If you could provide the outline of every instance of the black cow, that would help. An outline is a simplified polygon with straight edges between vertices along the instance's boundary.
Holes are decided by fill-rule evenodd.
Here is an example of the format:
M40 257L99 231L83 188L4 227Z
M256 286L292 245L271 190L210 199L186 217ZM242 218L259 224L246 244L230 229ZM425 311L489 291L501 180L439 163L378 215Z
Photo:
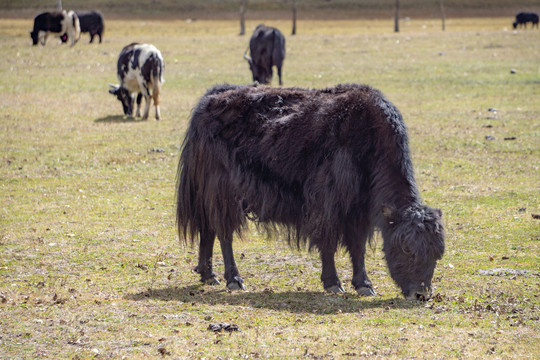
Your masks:
M71 38L71 47L79 40L80 34L80 25L78 17L75 12L63 10L64 11L49 12L45 12L37 15L34 19L34 24L33 29L30 33L32 39L33 45L37 45L39 41L44 46L50 33L62 34L62 41L64 42Z
M526 28L528 22L532 22L532 27L536 26L538 29L539 25L539 16L537 13L531 12L521 12L516 15L516 19L513 23L513 27L515 30L518 26Z
M144 95L145 101L145 108L142 120L148 119L150 104L153 98L156 111L155 116L156 120L160 120L160 108L159 110L161 87L164 81L163 78L164 62L160 51L154 46L150 44L143 44L133 43L123 48L119 56L117 64L117 75L121 85L111 85L110 93L116 96L121 102L123 107L124 115L132 116L133 112L134 94L137 94L137 105L136 116L140 116L140 107L141 99Z
M306 243L319 250L322 262L322 283L328 292L344 292L335 268L334 255L338 247L344 246L350 254L353 271L352 285L361 296L375 294L363 264L366 245L376 229L380 230L383 240L383 249L390 274L406 298L425 300L431 296L431 281L436 263L444 253L444 233L441 211L422 204L415 181L409 150L406 127L398 110L380 92L365 85L341 85L323 90L285 89L262 86L238 86L224 84L211 89L202 97L194 110L184 142L178 168L177 201L177 224L180 238L199 238L199 260L195 270L200 274L202 283L219 284L212 267L212 255L215 236L219 239L224 260L226 281L228 289L245 289L233 256L233 234L245 229L249 218L271 232L276 229L284 230L290 243L300 246Z
M279 30L273 27L268 27L263 24L259 24L256 28L250 39L249 47L251 58L247 54L247 48L244 57L248 62L252 73L253 80L263 84L268 84L272 81L273 72L272 67L276 66L279 79L279 85L282 85L282 75L281 71L285 54L285 38Z
M90 36L90 43L92 43L95 35L99 36L99 43L102 43L102 37L104 30L104 22L102 14L98 11L90 11L86 12L76 12L79 19L80 25L80 30L82 34L88 32ZM61 38L63 42L67 41L67 36L65 33Z

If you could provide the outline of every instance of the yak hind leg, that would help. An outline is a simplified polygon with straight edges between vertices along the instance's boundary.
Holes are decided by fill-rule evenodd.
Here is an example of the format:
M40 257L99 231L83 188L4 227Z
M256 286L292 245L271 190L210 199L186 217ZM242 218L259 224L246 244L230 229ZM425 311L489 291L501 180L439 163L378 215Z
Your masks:
M320 252L322 264L322 268L321 281L323 282L323 286L326 291L332 293L344 293L345 291L337 275L337 271L335 265L335 261L334 257L335 255L336 249L331 250L327 249L321 250Z
M194 270L201 275L201 282L205 284L214 285L219 285L220 283L213 271L212 258L214 242L215 242L215 232L208 230L201 232L200 236L199 257L198 264Z
M140 119L145 120L147 120L149 115L149 111L151 102L151 97L146 95L144 95L145 101L145 106L142 118Z
M358 234L354 234L354 232L349 232L344 236L344 241L349 252L351 259L353 270L352 284L359 295L364 296L372 296L376 295L371 282L366 272L365 265L365 258L366 246L368 235L364 233Z
M227 288L230 290L245 290L245 286L243 284L243 280L240 276L234 258L233 250L232 246L233 238L232 234L228 234L222 237L219 237L223 258L225 268L225 272L224 276L227 282Z

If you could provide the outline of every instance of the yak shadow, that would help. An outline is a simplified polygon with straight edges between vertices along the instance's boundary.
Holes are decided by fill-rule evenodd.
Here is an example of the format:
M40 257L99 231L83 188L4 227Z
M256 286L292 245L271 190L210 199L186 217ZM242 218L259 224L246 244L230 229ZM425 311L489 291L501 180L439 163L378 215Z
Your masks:
M95 123L129 123L144 122L139 118L133 117L129 117L124 115L110 115L100 118L94 120Z
M383 309L393 308L404 309L411 309L425 306L420 302L409 301L401 298L383 299L377 296L373 297L363 297L350 293L336 295L323 292L303 291L290 291L280 292L264 291L260 292L238 291L231 292L223 288L211 287L200 284L184 287L169 287L157 289L150 289L138 293L125 295L124 299L136 301L156 300L165 301L174 301L195 304L218 305L227 305L260 308L295 313L327 314L348 313L353 313L368 309L378 308Z

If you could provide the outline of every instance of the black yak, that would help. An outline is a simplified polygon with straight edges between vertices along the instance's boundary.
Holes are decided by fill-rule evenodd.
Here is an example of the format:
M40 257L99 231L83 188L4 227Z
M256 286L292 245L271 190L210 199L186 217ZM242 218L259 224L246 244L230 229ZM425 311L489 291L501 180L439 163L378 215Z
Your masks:
M253 80L262 84L270 84L273 76L273 66L276 66L279 80L279 85L282 85L282 67L285 56L285 38L279 30L273 27L268 27L263 24L259 24L250 38L249 47L251 57L247 56L247 49L243 57L248 61L252 75Z
M102 37L104 30L104 21L101 12L93 10L95 11L80 12L76 12L77 17L78 16L80 24L80 32L83 33L88 32L90 35L90 43L92 43L95 35L99 36L99 43L102 43ZM68 37L67 34L61 36L62 42L66 42Z
M536 25L537 29L539 25L539 17L537 13L531 12L521 12L516 15L516 19L513 23L513 28L516 29L519 25L519 27L523 26L525 29L527 26L527 22L531 22L533 29Z
M95 35L99 36L99 43L102 43L102 37L104 30L104 22L102 14L98 11L89 11L87 12L77 12L78 18L79 16L80 22L81 32L88 32L90 35L90 43L92 43Z
M322 283L328 292L344 292L335 268L334 256L338 246L344 246L350 254L353 270L352 284L360 295L375 295L364 265L366 244L377 228L382 234L384 252L390 274L406 298L426 300L432 295L431 281L436 263L444 253L444 233L440 210L423 205L415 182L409 150L407 132L400 112L379 91L364 85L349 84L321 90L271 88L264 86L240 86L224 84L208 90L194 109L178 165L177 203L177 224L180 237L200 240L198 264L195 269L200 275L203 283L220 284L212 268L212 255L215 236L219 239L224 260L226 281L228 289L245 289L233 256L233 233L241 233L250 218L268 230L283 230L291 243L301 246L306 243L319 251L322 262Z

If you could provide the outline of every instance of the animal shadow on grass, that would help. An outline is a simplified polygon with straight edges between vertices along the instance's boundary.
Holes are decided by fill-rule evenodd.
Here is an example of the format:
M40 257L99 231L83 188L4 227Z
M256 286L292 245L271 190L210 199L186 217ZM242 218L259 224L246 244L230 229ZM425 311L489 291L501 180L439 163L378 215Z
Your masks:
M100 118L94 120L95 123L128 123L143 122L143 121L134 117L130 117L123 115L110 115Z
M179 301L193 304L247 306L255 308L264 308L272 310L296 313L314 313L323 314L352 313L367 309L378 308L385 309L389 308L410 309L425 305L419 302L412 302L401 298L383 299L376 297L364 297L351 293L336 295L323 292L305 291L294 291L274 292L270 291L250 292L230 292L224 289L211 288L201 284L184 287L169 287L158 289L150 289L138 293L125 295L124 299L136 301L143 301L151 299L165 301Z

